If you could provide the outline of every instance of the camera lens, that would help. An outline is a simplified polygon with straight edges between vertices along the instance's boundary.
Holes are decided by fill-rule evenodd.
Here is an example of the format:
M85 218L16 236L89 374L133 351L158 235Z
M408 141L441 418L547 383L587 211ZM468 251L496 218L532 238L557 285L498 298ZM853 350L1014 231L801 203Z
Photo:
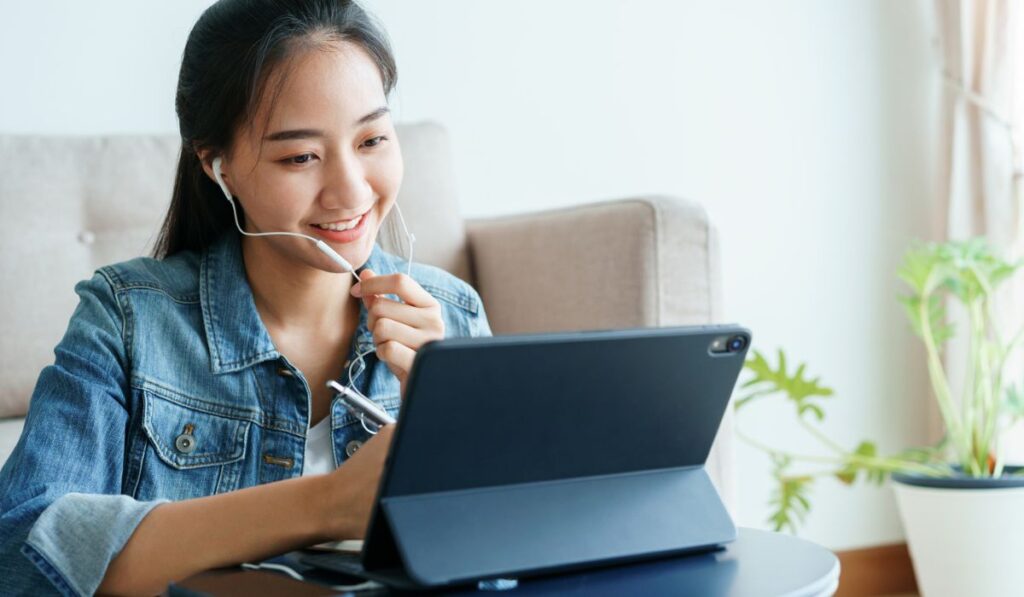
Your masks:
M729 350L734 352L742 350L746 345L746 341L745 337L741 336L733 336L729 341L728 346Z

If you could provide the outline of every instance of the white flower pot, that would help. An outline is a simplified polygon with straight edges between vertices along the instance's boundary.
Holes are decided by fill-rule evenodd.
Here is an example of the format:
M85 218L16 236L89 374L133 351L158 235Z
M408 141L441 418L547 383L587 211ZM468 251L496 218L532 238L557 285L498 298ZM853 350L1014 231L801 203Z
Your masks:
M1024 477L997 479L932 479L906 475L893 475L894 487L920 592L925 597L1001 597L1024 594L1024 586L1019 573L1024 562Z

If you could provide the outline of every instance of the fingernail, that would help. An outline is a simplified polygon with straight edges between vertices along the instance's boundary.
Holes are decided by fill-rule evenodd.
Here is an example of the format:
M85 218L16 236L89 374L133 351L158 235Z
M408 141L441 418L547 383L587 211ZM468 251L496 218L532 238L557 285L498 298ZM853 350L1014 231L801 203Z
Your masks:
M361 287L359 283L357 283L351 287L350 293L355 297L361 297Z

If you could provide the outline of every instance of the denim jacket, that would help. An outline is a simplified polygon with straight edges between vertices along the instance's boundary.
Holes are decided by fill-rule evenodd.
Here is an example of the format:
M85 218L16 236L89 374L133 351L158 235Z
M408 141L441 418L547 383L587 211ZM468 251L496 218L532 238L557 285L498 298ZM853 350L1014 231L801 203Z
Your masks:
M24 431L0 475L0 594L43 594L85 595L95 593L111 560L118 554L146 514L162 502L201 497L302 475L311 396L305 377L277 350L259 316L244 271L238 234L229 233L202 252L184 252L163 260L140 258L99 269L94 277L75 286L81 300L55 353L56 362L42 371L32 396ZM468 284L437 268L414 263L411 276L441 304L447 337L491 335L480 297ZM371 351L355 384L365 394L396 415L400 404L399 381ZM368 434L336 398L330 408L334 460L339 466ZM405 262L375 246L366 266L379 274L406 272ZM361 300L360 319L348 360L374 345Z

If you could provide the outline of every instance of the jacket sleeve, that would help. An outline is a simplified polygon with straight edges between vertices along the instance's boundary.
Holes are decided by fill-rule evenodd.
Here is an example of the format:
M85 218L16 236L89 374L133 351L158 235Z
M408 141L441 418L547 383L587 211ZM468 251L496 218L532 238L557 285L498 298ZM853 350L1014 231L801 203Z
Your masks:
M490 328L488 319L485 310L483 302L475 290L470 288L475 298L478 308L476 314L471 317L469 325L470 332L470 336L474 337L483 336L492 336L492 332Z
M131 336L109 280L100 272L90 280L81 282L74 288L80 299L63 339L55 349L55 363L42 370L32 396L24 429L16 447L0 473L0 594L37 594L90 595L95 593L111 560L119 553L140 522L154 507L166 501L141 502L121 494L129 413L126 348Z

